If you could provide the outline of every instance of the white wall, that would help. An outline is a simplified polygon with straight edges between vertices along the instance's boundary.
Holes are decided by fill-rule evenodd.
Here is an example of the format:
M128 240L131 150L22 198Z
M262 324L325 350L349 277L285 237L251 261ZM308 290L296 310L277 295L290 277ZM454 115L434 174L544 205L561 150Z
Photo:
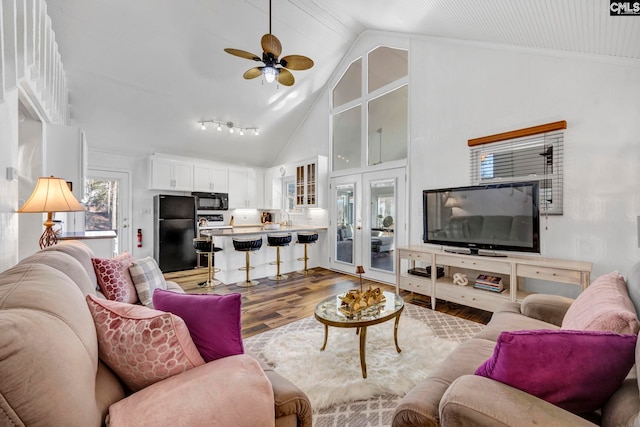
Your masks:
M640 213L640 135L637 124L640 113L640 64L608 61L595 58L561 56L531 51L430 40L413 40L411 48L411 133L410 156L411 178L410 192L411 206L410 243L420 245L422 212L421 193L423 189L470 184L468 139L561 120L567 120L564 156L564 215L541 218L541 251L543 256L585 260L594 262L592 277L615 270L625 273L640 257L635 219Z
M637 224L640 208L640 137L637 127L640 114L640 63L636 62L455 41L369 32L362 35L356 42L294 137L279 158L280 162L292 161L306 153L318 152L330 156L331 139L329 126L330 90L351 61L379 44L410 48L410 141L409 154L410 244L422 244L422 189L470 185L468 139L563 120L567 121L564 157L564 215L541 219L541 256L593 261L593 277L615 270L625 273L640 257ZM559 293L575 296L575 289L561 289Z
M25 114L24 120L19 123L18 154L19 181L18 186L18 207L22 205L30 196L35 188L38 178L43 175L43 127L41 122ZM46 214L38 213L25 213L18 215L19 231L19 256L20 260L39 250L39 240L42 233Z
M0 102L0 227L0 272L14 265L18 260L18 217L16 212L18 196L18 182L6 180L6 167L18 168L18 99L17 90L5 93L3 102Z

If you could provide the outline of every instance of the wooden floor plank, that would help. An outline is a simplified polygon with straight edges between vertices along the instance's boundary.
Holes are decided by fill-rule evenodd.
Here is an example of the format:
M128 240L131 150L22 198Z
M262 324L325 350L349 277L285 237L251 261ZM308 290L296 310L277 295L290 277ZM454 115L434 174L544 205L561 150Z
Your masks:
M360 287L358 277L344 274L316 267L313 274L305 275L290 272L288 280L276 282L263 278L259 278L260 284L251 288L243 288L233 284L222 284L213 288L199 287L198 284L206 280L206 269L197 269L164 274L166 279L176 282L188 293L221 294L240 293L242 297L242 333L245 338L274 329L285 324L313 315L315 307L318 303L327 297ZM490 319L492 313L452 303L438 300L436 306L436 310L473 321L486 324ZM406 301L430 308L430 298L402 291L401 295ZM384 290L395 291L395 287L363 279L363 287L379 286Z

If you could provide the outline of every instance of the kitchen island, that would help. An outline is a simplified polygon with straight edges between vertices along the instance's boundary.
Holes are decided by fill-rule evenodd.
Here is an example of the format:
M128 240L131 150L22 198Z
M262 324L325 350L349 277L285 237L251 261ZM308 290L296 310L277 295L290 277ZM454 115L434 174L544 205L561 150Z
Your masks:
M319 237L317 242L308 247L309 268L326 265L328 260L328 255L326 234L327 226L292 225L284 226L274 230L266 229L260 225L241 225L230 228L218 228L201 230L200 235L212 237L215 245L224 249L215 254L215 266L222 270L215 275L217 279L222 281L226 284L232 284L244 280L245 273L238 268L245 266L245 253L235 251L232 239L236 237L262 236L263 242L260 250L251 253L251 264L254 268L250 273L252 278L260 279L260 284L274 285L279 282L269 280L265 277L274 275L277 266L270 264L276 260L276 249L267 245L267 234L292 233L291 245L281 248L281 264L280 269L283 274L303 269L303 262L297 260L304 255L303 245L297 243L296 232L317 232Z

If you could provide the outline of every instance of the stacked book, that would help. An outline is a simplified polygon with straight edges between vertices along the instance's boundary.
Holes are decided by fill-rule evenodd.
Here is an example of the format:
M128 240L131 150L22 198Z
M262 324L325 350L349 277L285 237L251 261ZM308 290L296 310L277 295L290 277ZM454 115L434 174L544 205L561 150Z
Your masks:
M486 290L499 293L504 291L504 287L503 282L501 277L495 276L491 276L482 274L478 275L474 284L474 288Z

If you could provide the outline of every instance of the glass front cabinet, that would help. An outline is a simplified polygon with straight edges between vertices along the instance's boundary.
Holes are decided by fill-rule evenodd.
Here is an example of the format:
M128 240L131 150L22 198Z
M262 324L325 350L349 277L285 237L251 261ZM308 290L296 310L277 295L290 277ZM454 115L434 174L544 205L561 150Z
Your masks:
M318 188L321 171L324 170L326 176L327 164L327 158L319 155L318 158L300 165L296 166L296 180L295 184L296 194L295 199L296 203L296 207L322 207L321 196Z

